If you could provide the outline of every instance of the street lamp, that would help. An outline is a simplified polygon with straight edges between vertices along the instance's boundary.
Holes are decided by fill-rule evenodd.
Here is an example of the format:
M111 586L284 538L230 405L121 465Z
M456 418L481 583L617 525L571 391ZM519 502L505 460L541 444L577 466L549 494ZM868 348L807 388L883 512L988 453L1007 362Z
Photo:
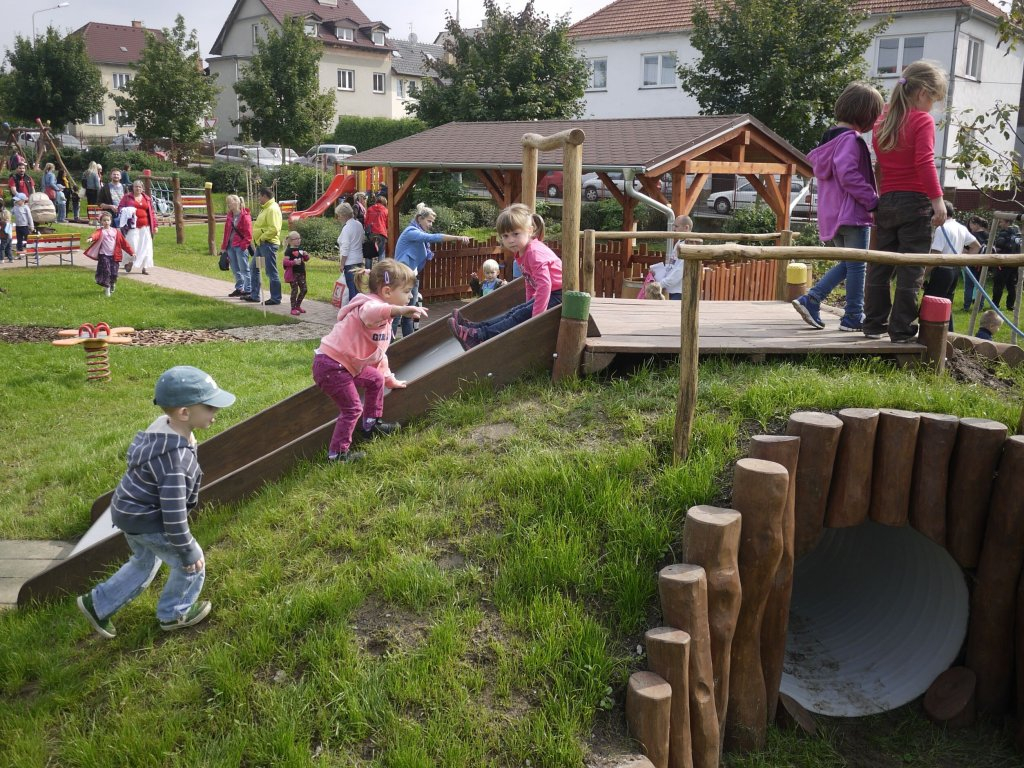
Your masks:
M70 5L70 2L61 2L55 6L38 10L32 13L32 30L33 44L36 38L35 25L35 17L38 13L57 9L66 7Z

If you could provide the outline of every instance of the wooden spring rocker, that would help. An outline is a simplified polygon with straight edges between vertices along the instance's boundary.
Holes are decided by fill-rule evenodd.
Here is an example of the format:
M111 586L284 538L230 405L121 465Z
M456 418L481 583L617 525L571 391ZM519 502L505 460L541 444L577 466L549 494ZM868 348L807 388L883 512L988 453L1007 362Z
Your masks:
M77 329L66 329L58 332L59 338L51 343L56 346L68 346L83 345L85 352L87 381L110 381L109 354L108 345L113 344L129 344L133 341L127 334L134 333L135 329L130 327L120 327L110 328L107 323L99 322L95 326L87 323L82 325Z

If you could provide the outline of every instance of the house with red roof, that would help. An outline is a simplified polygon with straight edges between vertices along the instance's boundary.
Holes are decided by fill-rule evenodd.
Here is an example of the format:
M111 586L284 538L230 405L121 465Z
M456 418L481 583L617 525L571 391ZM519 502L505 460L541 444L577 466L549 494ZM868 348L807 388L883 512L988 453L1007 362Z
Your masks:
M142 21L133 20L130 25L121 25L92 22L88 23L70 34L83 37L87 56L100 70L102 82L107 91L102 108L83 123L74 125L71 132L85 138L112 138L117 135L130 132L133 126L117 124L119 111L113 99L113 95L124 88L132 78L146 40L147 32L163 40L162 30L145 28Z
M885 18L893 20L864 53L869 73L885 83L894 81L908 63L923 58L940 62L951 74L948 98L933 113L937 119L936 154L941 183L947 188L969 186L968 181L956 179L956 169L943 157L954 147L955 133L943 121L952 113L968 109L984 111L998 101L1020 104L1024 51L997 49L996 27L1004 12L987 0L852 0L852 9L870 14L862 26L867 29ZM677 64L697 62L700 53L690 44L693 12L700 0L616 0L570 27L569 34L590 66L590 80L586 93L586 116L595 118L692 116L700 113L696 100L681 89L676 72ZM1013 149L1014 138L1006 139L998 149Z

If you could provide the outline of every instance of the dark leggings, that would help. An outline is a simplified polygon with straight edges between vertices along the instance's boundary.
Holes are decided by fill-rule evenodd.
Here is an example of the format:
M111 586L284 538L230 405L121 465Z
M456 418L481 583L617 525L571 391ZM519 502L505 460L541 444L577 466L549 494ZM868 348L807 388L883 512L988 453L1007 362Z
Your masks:
M307 288L306 273L293 273L293 280L291 284L291 295L290 302L293 309L298 308L305 297L307 293Z

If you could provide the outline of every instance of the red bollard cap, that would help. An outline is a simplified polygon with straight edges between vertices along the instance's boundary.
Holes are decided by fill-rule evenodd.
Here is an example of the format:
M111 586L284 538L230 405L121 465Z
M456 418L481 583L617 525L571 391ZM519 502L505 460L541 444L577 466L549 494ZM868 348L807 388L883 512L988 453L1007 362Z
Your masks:
M945 323L951 318L952 304L950 299L932 296L924 296L922 302L919 315L921 321Z

